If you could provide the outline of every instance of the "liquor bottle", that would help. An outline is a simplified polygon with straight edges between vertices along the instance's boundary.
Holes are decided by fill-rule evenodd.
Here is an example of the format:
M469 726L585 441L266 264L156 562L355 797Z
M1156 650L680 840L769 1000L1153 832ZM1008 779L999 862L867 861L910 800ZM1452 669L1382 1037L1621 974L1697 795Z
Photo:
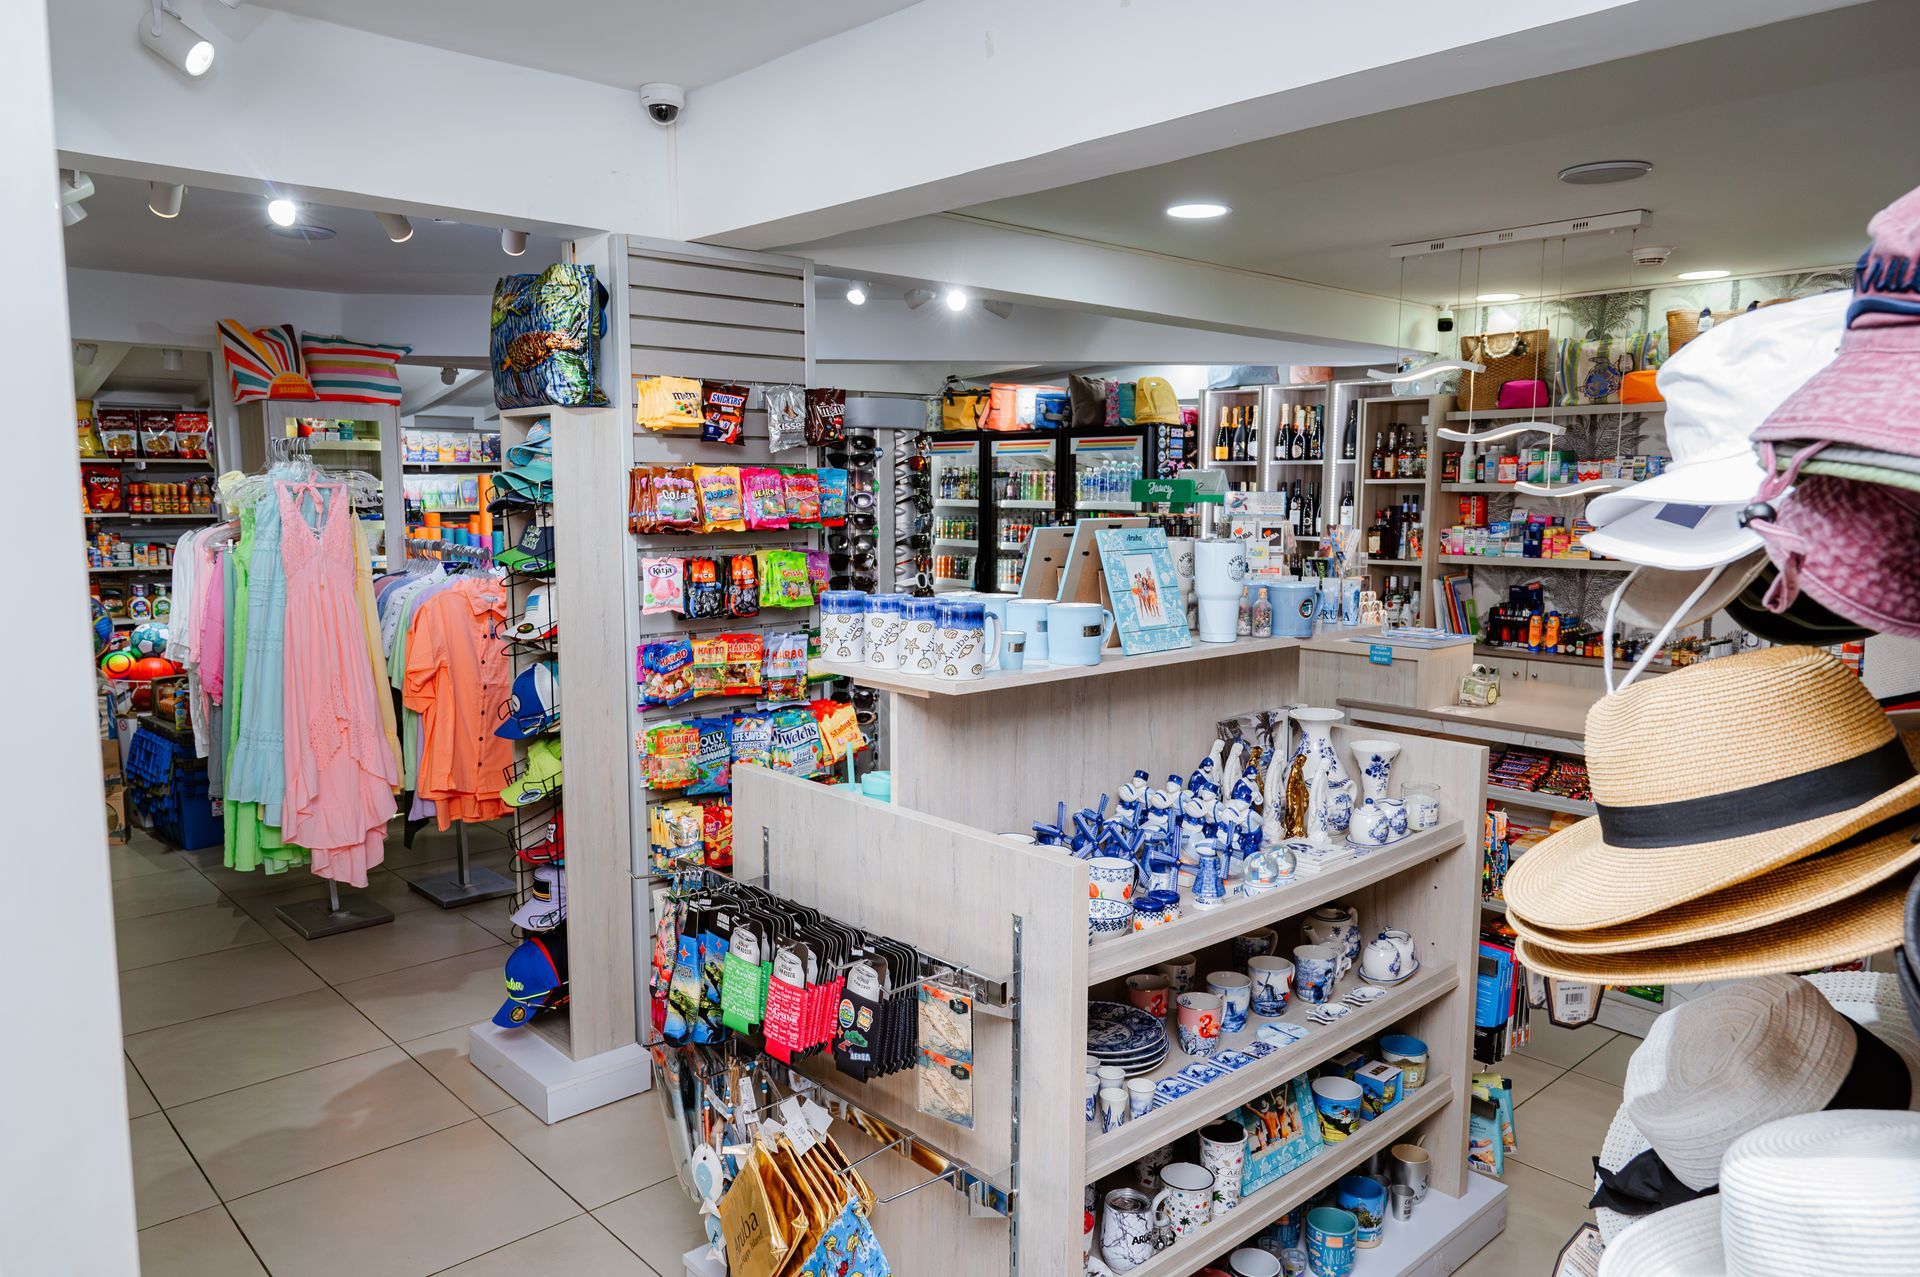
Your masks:
M1384 477L1383 473L1385 446L1385 434L1378 434L1375 440L1375 446L1369 457L1368 466L1368 477L1375 479Z
M1282 461L1287 458L1289 443L1290 423L1283 412L1277 417L1272 454L1273 460Z
M1353 484L1348 480L1344 485L1337 518L1339 525L1349 527L1353 526L1354 508Z
M1369 558L1380 558L1384 539L1384 511L1378 511L1375 522L1367 528L1366 551Z
M1312 413L1312 426L1307 460L1321 460L1324 456L1324 426L1325 404L1315 404Z
M1288 506L1289 512L1293 515L1296 528L1298 527L1299 513L1303 504L1303 493L1301 481L1296 478L1291 485Z
M1397 435L1394 457L1394 467L1390 477L1401 478L1410 477L1412 472L1412 457L1406 432L1403 427Z
M1414 477L1424 479L1427 475L1427 468L1429 459L1427 445L1423 434L1420 440L1414 458Z
M1349 404L1343 432L1341 459L1353 460L1357 456L1357 436L1359 399L1353 399Z
M1233 459L1241 461L1251 460L1252 456L1252 438L1254 430L1251 408L1241 408L1238 425L1234 438Z

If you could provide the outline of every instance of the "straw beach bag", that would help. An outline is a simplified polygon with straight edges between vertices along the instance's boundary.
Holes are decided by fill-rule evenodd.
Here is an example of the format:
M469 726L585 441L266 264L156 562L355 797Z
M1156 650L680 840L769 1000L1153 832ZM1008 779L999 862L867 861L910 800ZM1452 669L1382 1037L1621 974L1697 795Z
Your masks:
M1546 381L1550 375L1551 355L1548 330L1535 329L1464 336L1460 339L1462 359L1483 365L1486 371L1481 373L1462 373L1456 401L1461 411L1484 411L1496 408L1500 388L1505 382L1521 380Z

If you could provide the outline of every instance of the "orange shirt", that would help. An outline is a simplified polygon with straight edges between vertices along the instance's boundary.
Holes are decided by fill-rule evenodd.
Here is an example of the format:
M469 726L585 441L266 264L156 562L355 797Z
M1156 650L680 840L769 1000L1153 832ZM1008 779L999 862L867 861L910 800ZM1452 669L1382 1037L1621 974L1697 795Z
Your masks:
M513 668L501 638L507 598L504 586L490 578L464 578L424 601L412 619L408 638L403 700L406 707L422 714L417 794L436 803L439 829L447 830L452 820L481 821L504 817L511 811L498 797L514 759L512 741L493 735L510 694Z

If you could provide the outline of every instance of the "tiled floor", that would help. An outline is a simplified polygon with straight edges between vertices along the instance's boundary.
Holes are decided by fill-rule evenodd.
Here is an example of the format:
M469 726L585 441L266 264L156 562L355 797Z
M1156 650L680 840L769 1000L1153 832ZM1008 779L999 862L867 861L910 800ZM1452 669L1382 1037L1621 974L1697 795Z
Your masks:
M444 912L408 889L397 871L375 871L369 893L396 913L395 923L309 943L273 916L274 907L324 894L324 886L303 874L275 880L225 871L216 853L171 854L145 839L112 851L138 1224L145 1277L410 1277L564 1273L572 1277L681 1277L680 1256L702 1240L697 1218L673 1175L653 1095L638 1096L548 1128L468 1063L465 1029L498 1007L508 928L501 901ZM1459 1271L1462 1277L1544 1273L1587 1212L1590 1158L1618 1105L1626 1058L1637 1041L1595 1027L1572 1032L1541 1026L1529 1048L1502 1064L1517 1088L1518 1159L1508 1159L1508 1229ZM412 876L451 854L449 840L426 832L390 866Z
M426 831L373 877L368 893L397 914L393 924L308 942L275 917L275 907L324 895L324 885L303 872L273 879L224 870L218 851L173 854L149 840L111 849L138 1222L144 1277L339 1277L568 1273L570 1277L681 1277L678 1257L701 1239L696 1216L674 1178L653 1095L640 1096L547 1128L467 1062L466 1029L498 1008L509 933L504 900L442 912L401 878L451 866L452 840ZM498 852L475 857L500 868Z

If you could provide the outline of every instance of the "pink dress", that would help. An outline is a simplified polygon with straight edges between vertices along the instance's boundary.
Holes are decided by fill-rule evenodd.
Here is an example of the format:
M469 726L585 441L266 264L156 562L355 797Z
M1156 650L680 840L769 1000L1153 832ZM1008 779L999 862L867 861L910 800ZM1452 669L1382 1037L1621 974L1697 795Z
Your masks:
M310 849L314 874L358 887L366 887L368 870L382 862L386 824L396 811L394 790L399 778L397 764L385 739L357 593L351 504L344 486L335 484L276 484L282 523L282 554L287 591L284 653L285 775L282 833L285 842ZM303 512L303 496L316 512L320 529L311 527Z

